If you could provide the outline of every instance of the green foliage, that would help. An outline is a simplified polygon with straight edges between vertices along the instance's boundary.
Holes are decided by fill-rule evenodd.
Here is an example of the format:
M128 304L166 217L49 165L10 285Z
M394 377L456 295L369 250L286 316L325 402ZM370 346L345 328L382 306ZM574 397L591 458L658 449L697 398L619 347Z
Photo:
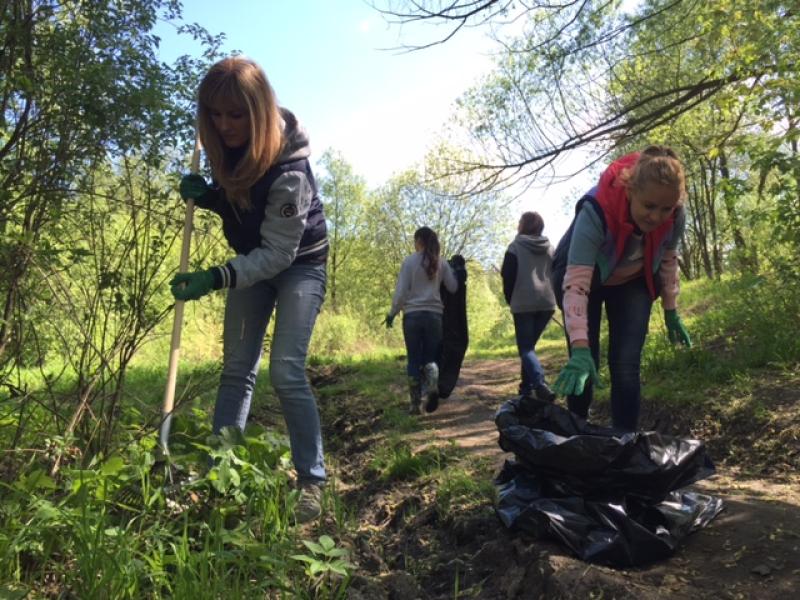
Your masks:
M172 0L123 3L66 2L62 3L7 2L0 9L0 37L4 51L0 66L0 140L0 293L5 311L0 323L0 384L11 386L32 368L42 368L46 385L31 398L18 388L14 395L20 402L50 407L48 428L64 450L74 444L86 457L109 448L126 370L135 353L169 313L171 299L162 284L172 268L180 219L172 172L193 135L194 90L199 74L215 55L219 41L197 26L190 29L208 51L203 60L181 59L172 67L157 59L158 40L149 33L158 18L180 21L180 3ZM15 443L29 437L21 417Z
M79 593L82 598L215 597L226 594L262 594L305 588L309 579L313 590L345 590L351 567L327 538L305 544L313 560L300 572L292 559L294 541L292 510L297 494L288 490L288 450L285 439L253 426L244 435L233 429L209 439L207 424L181 430L169 472L154 462L152 441L128 446L125 451L85 468L69 466L55 479L36 466L0 488L0 582L20 589L43 593L42 584L57 593ZM169 477L179 463L183 467L174 483ZM205 472L206 456L214 460L214 466Z
M398 439L390 438L387 443L378 450L373 458L371 465L380 475L383 480L388 481L416 479L443 469L461 450L453 443L446 447L434 445L422 449L415 452L407 442Z
M341 154L332 149L328 149L323 153L320 163L327 174L320 179L320 192L322 196L329 230L330 251L328 265L329 280L328 295L334 309L338 307L341 285L339 274L359 258L355 255L359 245L359 241L364 239L364 232L368 224L364 218L367 202L367 192L366 183L363 178L355 174L352 168L344 159Z
M354 566L347 561L348 550L337 547L333 539L327 535L321 535L318 542L304 540L303 543L311 554L295 554L290 557L295 560L305 564L305 572L310 581L315 598L344 598L350 571Z
M391 405L386 407L383 411L381 422L387 430L399 433L408 433L419 429L419 422L417 416L408 414L408 404L407 393L404 388L401 395L403 401L398 405Z
M331 357L352 356L362 356L388 346L398 346L396 332L386 330L381 321L383 313L375 314L374 318L345 309L339 312L331 310L323 310L318 318L312 341L311 351L315 354Z
M485 271L478 266L470 264L468 268L467 293L467 312L470 340L470 345L474 348L484 348L506 343L513 342L513 321L505 301L502 296L502 282L498 272L493 270Z
M438 479L438 483L436 491L436 503L439 514L444 515L452 514L457 511L464 511L478 507L494 505L496 497L496 489L491 479L482 473L479 474L462 467L444 469Z
M800 298L797 283L789 284L773 277L760 276L723 280L719 282L699 282L691 284L681 297L682 313L695 342L693 349L675 348L668 344L661 315L654 313L646 348L643 353L643 367L648 385L666 382L671 389L691 391L687 396L697 396L698 391L724 383L750 370L766 367L790 367L800 360Z
M491 263L500 250L501 233L509 229L508 198L499 192L480 191L479 175L453 166L474 161L462 151L448 146L440 146L429 151L423 163L394 177L375 193L367 218L371 224L370 232L375 246L382 251L383 256L399 267L401 261L412 250L414 231L424 225L430 227L438 234L442 255L446 258L458 254L485 265Z

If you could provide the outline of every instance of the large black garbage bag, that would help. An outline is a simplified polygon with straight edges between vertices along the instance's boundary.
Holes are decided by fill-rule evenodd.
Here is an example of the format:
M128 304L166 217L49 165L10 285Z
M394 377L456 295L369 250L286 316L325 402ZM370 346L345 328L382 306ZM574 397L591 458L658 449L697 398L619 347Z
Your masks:
M722 500L680 488L714 473L713 466L701 442L661 436L655 432L628 433L591 425L560 407L532 399L517 398L504 404L495 415L502 448L515 453L516 461L507 463L495 482L498 488L497 514L507 527L516 528L560 541L582 560L617 567L642 565L671 556L682 538L711 521L722 509Z
M500 432L499 444L505 451L514 453L519 461L533 472L563 487L563 493L587 497L621 493L653 502L660 502L670 492L712 475L714 468L701 441L675 438L654 432L623 432L590 424L560 406L530 398L519 397L503 404L497 412L495 420Z
M439 363L439 380L438 389L440 398L448 398L455 387L468 345L468 331L466 305L466 288L467 272L464 258L460 255L455 255L448 261L458 282L458 287L455 293L448 292L443 284L440 288L440 295L444 304L442 325L443 329L442 346Z

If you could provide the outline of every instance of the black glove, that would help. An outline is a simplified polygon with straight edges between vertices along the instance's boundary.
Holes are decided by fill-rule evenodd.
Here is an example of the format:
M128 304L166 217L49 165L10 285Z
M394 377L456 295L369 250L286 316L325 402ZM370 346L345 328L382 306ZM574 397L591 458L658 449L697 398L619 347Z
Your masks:
M203 177L197 174L189 174L183 176L180 182L179 188L182 199L192 199L196 200L202 197L210 190L210 186L208 185Z

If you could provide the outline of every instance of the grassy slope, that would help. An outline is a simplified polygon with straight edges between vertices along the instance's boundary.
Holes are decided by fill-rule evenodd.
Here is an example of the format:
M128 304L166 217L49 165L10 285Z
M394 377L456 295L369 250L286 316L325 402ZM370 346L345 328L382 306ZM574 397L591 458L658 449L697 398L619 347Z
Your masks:
M332 482L325 497L326 513L317 526L296 533L311 540L328 533L350 550L360 568L352 583L368 597L382 597L389 588L402 597L400 590L441 580L440 597L451 597L459 585L460 559L452 551L453 543L468 545L484 527L493 536L497 526L492 512L494 463L436 437L438 432L405 415L404 356L395 350L344 360L313 359L310 371L320 402ZM704 438L718 463L734 465L743 471L787 481L800 470L800 411L798 399L800 336L796 299L760 280L703 282L686 285L681 299L682 313L696 344L692 350L671 348L666 342L659 308L654 310L649 339L644 354L642 427ZM213 405L219 364L198 357L181 367L179 388L183 406L174 428L177 441L206 421ZM133 368L126 383L129 410L120 416L130 440L156 428L163 383L163 367L142 365ZM251 422L280 431L284 425L266 373L258 381ZM563 340L557 323L550 325L538 347L552 380L565 359ZM516 359L511 340L494 340L490 347L470 349L469 361L507 363L515 371ZM607 390L599 392L594 414L599 421L607 416ZM299 551L289 534L281 540L289 553ZM284 580L303 576L287 566ZM47 571L48 565L29 564L29 569ZM5 577L15 571L12 563L3 566ZM224 498L215 505L224 513ZM328 591L340 586L327 582ZM25 535L37 538L30 527ZM411 573L411 581L398 574ZM389 572L388 580L376 574Z
M469 594L506 593L510 580L494 582L489 574L477 585L473 578L487 546L504 537L491 511L496 464L436 437L442 434L442 428L404 416L403 358L399 355L352 362L345 369L335 363L317 367L315 382L319 389L331 465L337 481L331 504L338 507L320 527L334 527L340 535L351 540L362 573L353 583L364 597L429 595L437 598L458 597L460 586L469 584ZM761 476L760 483L796 483L800 460L800 419L797 320L791 320L793 305L763 281L700 283L686 285L681 299L682 313L695 342L691 350L666 344L661 310L654 308L649 339L644 353L642 428L704 439L728 483ZM646 580L628 583L613 573L575 594L591 593L636 597L626 586L639 584L641 597L661 593ZM491 348L471 350L468 360L491 364L496 373L505 362L513 380L516 369L515 349L510 345L501 346L495 341ZM552 379L564 361L564 346L559 327L551 325L538 349ZM677 598L685 569L679 559L664 566L657 579L676 583ZM711 589L740 585L739 579L709 572L704 587ZM592 415L599 423L608 419L607 388L599 393ZM585 575L587 569L566 563L560 566L565 580ZM505 540L494 550L501 555L515 542ZM572 596L556 584L547 594ZM508 392L508 384L494 399L500 403ZM763 306L783 306L787 311L763 310ZM784 577L775 589L792 584ZM792 537L777 538L789 545ZM510 563L496 568L513 570ZM768 517L762 510L755 519ZM772 530L782 531L776 521ZM491 411L483 413L490 422Z

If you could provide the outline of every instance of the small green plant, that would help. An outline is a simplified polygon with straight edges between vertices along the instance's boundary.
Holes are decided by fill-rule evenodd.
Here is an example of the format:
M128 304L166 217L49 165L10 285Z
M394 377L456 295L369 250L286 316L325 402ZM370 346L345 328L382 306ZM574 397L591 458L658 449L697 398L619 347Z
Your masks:
M348 551L337 547L333 539L327 535L323 535L318 538L318 542L303 540L304 546L309 550L310 554L295 554L290 557L295 560L304 563L304 571L309 580L315 598L343 598L349 581L350 571L355 566L347 561Z
M329 478L323 494L323 506L327 514L331 515L339 532L344 532L356 527L356 516L354 507L348 506L338 492L338 478L332 474Z
M397 406L389 406L383 412L383 424L387 430L399 433L406 433L418 430L420 428L418 418L408 414L408 400L406 395L402 408Z

